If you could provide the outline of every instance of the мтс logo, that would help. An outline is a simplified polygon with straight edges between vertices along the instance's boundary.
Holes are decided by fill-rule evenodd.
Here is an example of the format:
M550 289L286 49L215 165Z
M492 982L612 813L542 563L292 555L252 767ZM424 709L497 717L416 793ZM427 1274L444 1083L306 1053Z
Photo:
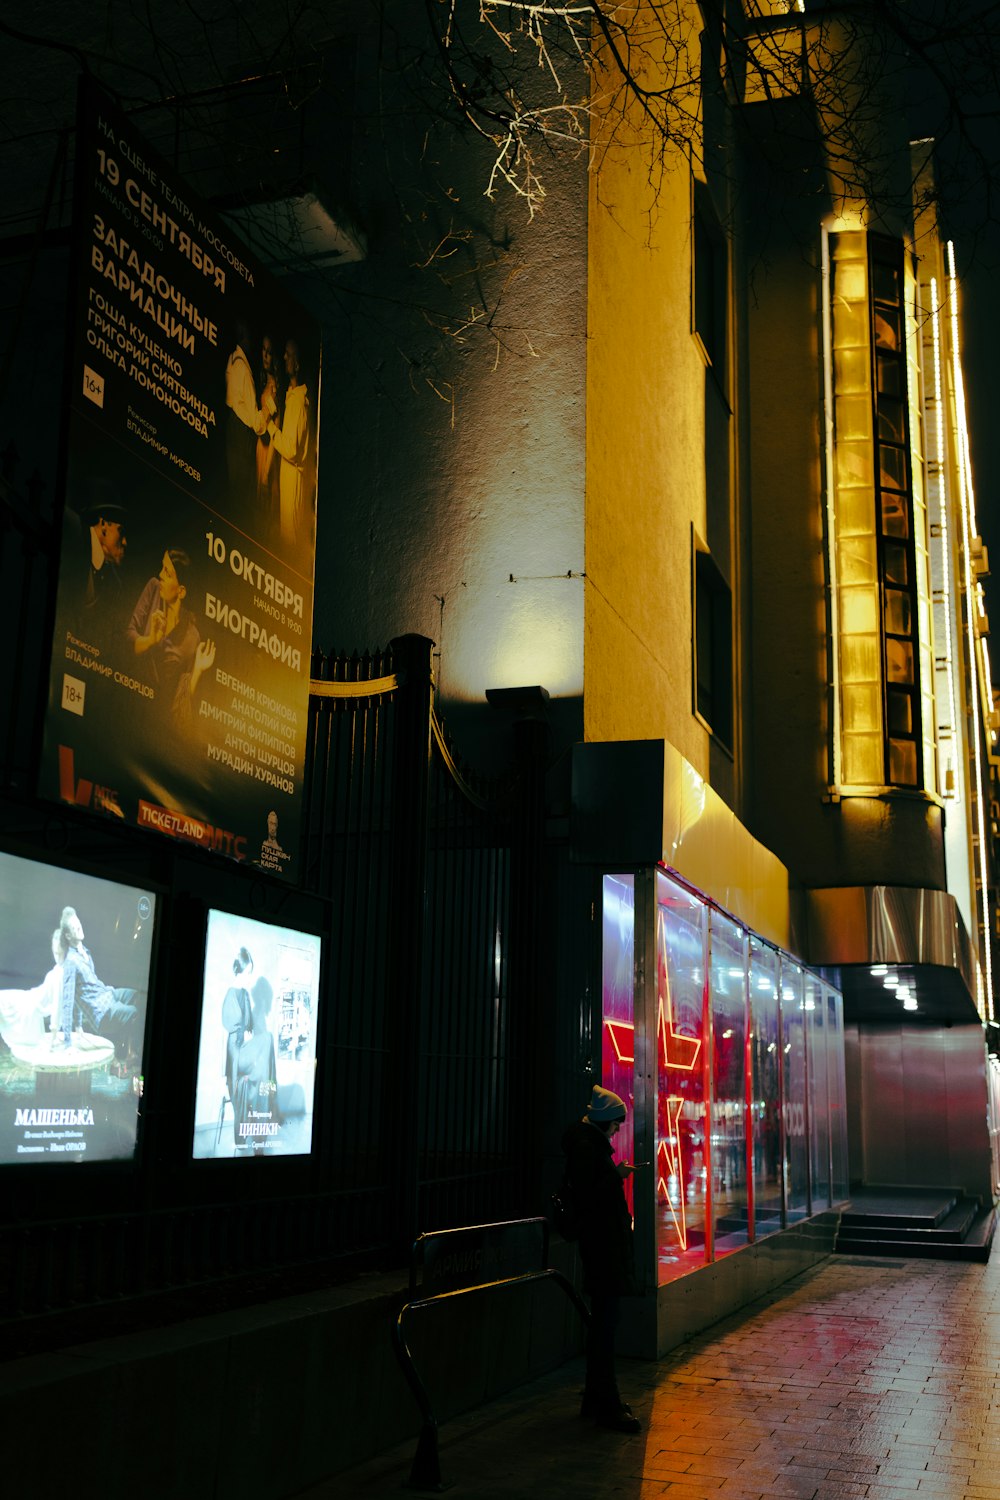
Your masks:
M83 395L103 409L104 401L104 391L105 385L104 378L85 364L83 372Z

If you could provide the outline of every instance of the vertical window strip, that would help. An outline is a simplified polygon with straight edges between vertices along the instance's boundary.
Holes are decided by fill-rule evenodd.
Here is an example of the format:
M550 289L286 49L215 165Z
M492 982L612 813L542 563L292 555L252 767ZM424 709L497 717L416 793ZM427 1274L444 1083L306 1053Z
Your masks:
M945 724L940 722L941 715L939 702L939 742L950 742L952 749L951 777L944 774L942 792L949 799L963 797L965 776L956 752L958 714L955 681L955 647L953 628L954 603L951 582L952 547L950 533L948 471L945 439L941 336L941 315L942 307L937 279L932 277L929 284L928 324L930 335L931 373L931 390L927 401L930 419L926 426L927 444L928 503L935 504L939 541L936 568L940 575L939 602L935 615L941 627L934 635L942 650L937 662L939 678L943 673L946 692Z
M917 552L908 404L903 263L900 244L871 234L868 246L874 375L875 449L882 658L884 693L885 781L890 785L916 788L922 785L922 748L918 625Z
M840 631L837 556L837 516L834 453L832 299L831 292L830 233L824 225L822 232L822 330L824 361L824 450L826 506L826 542L829 588L830 662L831 689L830 780L833 788L839 788L842 781Z
M982 968L977 966L977 1004L981 1018L994 1020L989 889L984 802L983 752L979 706L979 660L975 623L977 602L973 582L971 559L973 537L977 536L962 368L954 246L950 240L946 246L949 318L950 322L955 435L958 458L958 481L963 534L963 580L966 599L966 621L968 651L972 678L970 697L972 752L975 776L979 868L981 948L985 965L985 987Z
M884 709L881 657L881 606L877 558L874 494L873 368L867 235L859 230L830 234L831 262L830 288L832 367L833 473L835 517L834 548L839 655L840 757L843 785L852 786L882 785L885 781L883 725Z
M988 729L993 702L993 692L991 676L991 668L985 624L984 631L979 637L980 659L980 667L982 674L982 694L984 721ZM979 616L986 622L985 592L982 585L977 579L976 590Z
M852 230L824 234L824 339L827 410L827 510L833 671L833 785L838 789L892 785L937 792L933 638L927 503L924 485L920 363L916 277L898 242Z
M934 642L930 579L928 505L924 479L927 436L923 420L922 393L924 385L919 330L918 288L911 255L904 258L904 285L910 448L913 501L914 545L916 570L917 612L916 620L919 669L919 702L922 743L923 786L928 792L937 793L939 781L934 684Z

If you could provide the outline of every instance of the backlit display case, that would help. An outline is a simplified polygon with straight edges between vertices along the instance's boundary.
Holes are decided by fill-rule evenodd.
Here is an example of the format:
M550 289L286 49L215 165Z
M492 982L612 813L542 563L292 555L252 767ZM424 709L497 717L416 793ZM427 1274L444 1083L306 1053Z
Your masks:
M212 909L207 921L192 1156L196 1159L250 1160L265 1157L307 1155L311 1151L320 994L321 938L315 934L259 921L237 913Z
M145 1078L145 1040L157 898L153 891L62 865L0 852L0 1166L131 1161L136 1153Z

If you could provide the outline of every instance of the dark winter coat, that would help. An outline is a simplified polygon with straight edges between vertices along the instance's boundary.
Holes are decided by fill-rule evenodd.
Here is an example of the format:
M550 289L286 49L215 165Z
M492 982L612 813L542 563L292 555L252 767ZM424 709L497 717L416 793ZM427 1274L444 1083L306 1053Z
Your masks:
M612 1143L602 1129L582 1120L568 1126L561 1143L566 1156L566 1174L579 1224L579 1245L584 1274L584 1289L592 1295L629 1295L635 1290L632 1223L622 1181L614 1164Z

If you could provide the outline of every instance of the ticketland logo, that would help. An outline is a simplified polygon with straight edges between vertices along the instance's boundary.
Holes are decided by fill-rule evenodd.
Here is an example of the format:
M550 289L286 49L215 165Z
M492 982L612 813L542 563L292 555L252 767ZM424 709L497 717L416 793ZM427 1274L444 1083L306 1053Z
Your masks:
M124 819L117 790L93 782L84 778L76 779L73 749L59 745L59 779L61 800L76 806L89 807Z
M190 815L140 799L138 805L137 826L151 828L168 836L197 844L241 861L246 858L246 837L230 830L210 824Z

